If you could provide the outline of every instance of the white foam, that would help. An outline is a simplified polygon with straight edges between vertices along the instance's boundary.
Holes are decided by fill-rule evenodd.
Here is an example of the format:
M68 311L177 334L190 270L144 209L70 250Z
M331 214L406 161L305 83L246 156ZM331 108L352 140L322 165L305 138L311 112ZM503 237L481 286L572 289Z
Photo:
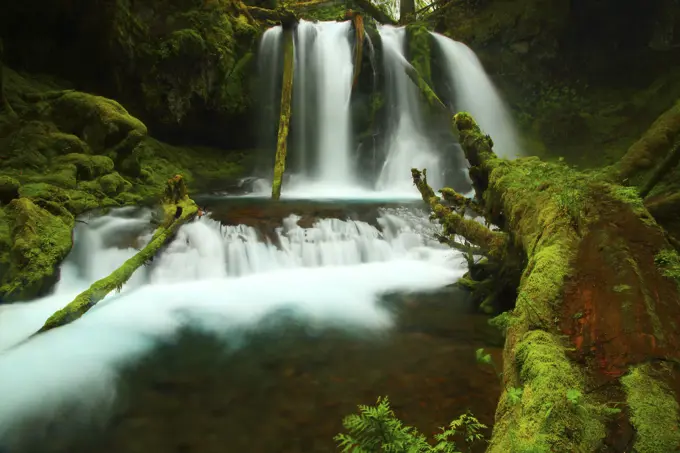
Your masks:
M312 325L344 327L350 329L390 329L393 316L378 303L381 295L389 292L432 290L454 282L465 271L456 253L432 245L423 235L427 225L392 213L380 217L385 232L380 232L369 225L327 220L325 226L308 229L319 236L305 239L305 230L298 226L293 216L279 232L290 244L307 242L322 248L331 244L345 244L330 251L331 255L345 257L329 265L319 262L297 267L284 260L266 269L251 265L249 275L230 278L228 245L243 241L243 237L226 235L209 218L183 227L174 242L153 264L151 269L140 269L121 293L111 295L80 319L66 326L38 336L18 346L13 346L36 331L56 309L63 306L106 269L113 269L134 253L133 249L106 247L101 235L115 235L130 224L108 216L88 226L79 226L74 250L63 267L62 279L55 294L31 303L0 307L0 445L10 446L18 441L23 428L58 422L68 413L69 420L104 415L115 398L116 380L122 367L135 362L148 353L161 341L171 339L182 326L192 326L227 338L234 329L254 327L267 315L286 307ZM347 254L356 244L356 237L382 242L382 256ZM305 257L302 252L291 248L277 252L290 259ZM96 272L88 272L88 263L99 263ZM253 259L240 257L252 265ZM260 242L270 250L277 248ZM374 251L381 247L374 242ZM249 249L240 249L247 256Z

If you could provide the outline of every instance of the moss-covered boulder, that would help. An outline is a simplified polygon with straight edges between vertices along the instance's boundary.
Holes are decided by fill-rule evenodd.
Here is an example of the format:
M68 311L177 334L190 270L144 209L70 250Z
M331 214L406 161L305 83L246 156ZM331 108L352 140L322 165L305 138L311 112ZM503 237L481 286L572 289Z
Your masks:
M61 131L78 136L84 141L97 153L113 147L124 141L131 133L136 132L135 136L140 137L147 134L146 126L139 120L131 115L117 102L109 99L80 92L68 92L54 100L51 104L51 118ZM132 149L136 143L130 143Z
M59 159L59 162L74 165L76 169L76 176L78 180L92 180L112 172L114 169L114 163L109 157L98 155L69 154Z
M7 204L19 196L19 191L20 183L15 179L11 177L7 176L0 176L0 203Z
M73 216L56 216L38 206L27 198L22 197L11 202L8 207L8 214L12 217L11 236L12 244L9 267L0 284L0 300L5 302L39 296L49 290L58 277L57 272L57 265L67 254L72 246L71 231L73 224Z
M119 194L127 188L132 185L127 181L117 172L113 172L100 178L99 182L101 186L102 190L105 194L110 196L114 196Z
M0 31L5 39L7 61L10 66L36 72L51 73L72 81L79 90L99 93L118 100L129 108L163 138L178 141L187 140L213 146L247 147L255 138L245 133L247 123L250 119L252 70L258 37L264 27L254 20L240 0L191 0L170 2L163 0L110 1L106 0L55 0L47 4L41 0L28 0L6 6L0 19ZM97 130L94 135L88 134L88 143L101 141L101 136ZM63 100L71 104L76 98L68 97Z

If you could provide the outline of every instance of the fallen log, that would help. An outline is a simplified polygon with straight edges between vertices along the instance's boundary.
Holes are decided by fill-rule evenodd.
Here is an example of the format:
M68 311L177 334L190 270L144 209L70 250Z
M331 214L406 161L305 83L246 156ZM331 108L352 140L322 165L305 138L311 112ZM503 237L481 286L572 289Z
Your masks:
M653 188L676 166L680 163L680 135L679 135L670 151L657 167L640 191L640 196L643 198L647 197Z
M664 232L645 209L635 189L613 184L596 175L580 173L562 163L545 163L534 157L506 161L494 155L491 139L483 134L469 113L455 114L453 122L469 165L477 201L489 223L497 224L507 236L500 264L504 266L520 265L517 271L521 273L514 308L501 317L506 336L504 351L503 390L496 412L496 421L488 452L503 453L512 451L597 452L612 436L611 428L627 426L633 437L630 442L636 452L674 451L680 443L680 416L677 401L667 384L669 374L659 372L659 363L677 363L680 359L680 334L674 324L680 317L680 257L672 250ZM485 244L488 236L453 225L444 234L464 236L475 245ZM442 209L432 202L434 192L414 173L414 181L437 217ZM625 404L627 411L619 411L619 404ZM481 286L468 281L470 289ZM616 423L607 423L616 416Z
M636 177L645 174L653 168L655 164L663 158L672 146L676 137L680 137L680 101L677 101L671 108L658 117L642 137L631 146L621 160L611 167L610 173L617 181L626 182L635 182Z
M369 0L354 0L354 3L358 6L368 15L372 17L379 23L384 24L397 25L398 23L388 15L376 6Z
M298 22L298 18L293 11L284 8L270 9L262 8L254 6L247 6L247 10L251 17L259 20L275 22L281 23L285 28L289 28Z
M291 29L284 29L284 65L278 135L272 190L272 199L277 200L280 198L282 180L285 169L287 150L287 140L289 129L294 73L294 50L293 33Z
M162 224L158 227L151 240L145 247L107 277L99 280L92 284L88 289L81 293L69 304L52 315L35 335L66 325L78 319L114 290L120 290L125 283L139 267L149 262L163 245L169 242L180 227L195 217L198 211L196 204L187 196L186 186L181 176L177 175L169 180L163 202L164 219Z
M404 68L406 73L413 82L419 89L424 98L430 106L431 106L436 110L450 115L451 113L446 105L442 101L424 78L412 65L405 61L405 65Z

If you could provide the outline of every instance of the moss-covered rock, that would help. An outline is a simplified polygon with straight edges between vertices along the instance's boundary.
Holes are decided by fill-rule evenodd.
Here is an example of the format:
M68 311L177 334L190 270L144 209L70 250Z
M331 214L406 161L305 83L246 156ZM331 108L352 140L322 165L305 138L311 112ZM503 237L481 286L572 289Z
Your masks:
M19 191L20 183L15 179L11 177L7 176L0 176L0 203L7 204L19 196Z
M132 116L117 102L109 99L80 92L67 92L52 102L50 116L54 123L61 131L78 136L90 146L95 153L100 153L117 145L127 138L128 134L135 132L142 135L147 134L146 126L136 118Z
M5 274L0 287L0 296L4 302L34 297L45 293L57 279L57 265L67 254L71 247L71 230L74 220L72 216L56 216L38 206L27 198L22 197L11 202L6 210L12 219L11 234L12 245L9 268Z
M116 172L109 174L104 176L100 178L99 182L101 186L102 190L105 194L110 196L114 196L119 194L127 188L131 187L131 184L122 177Z
M57 160L60 163L72 164L76 169L76 176L78 180L92 180L112 172L114 169L114 163L109 157L98 155L69 154Z

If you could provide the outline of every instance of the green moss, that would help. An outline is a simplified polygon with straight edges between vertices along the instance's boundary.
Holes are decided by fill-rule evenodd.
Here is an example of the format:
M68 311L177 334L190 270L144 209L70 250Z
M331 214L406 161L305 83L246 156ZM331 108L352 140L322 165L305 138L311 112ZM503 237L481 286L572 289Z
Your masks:
M680 287L680 254L676 251L672 249L664 249L655 256L655 263L659 268L663 276L675 280Z
M245 173L246 158L244 154L202 147L175 147L147 137L135 150L140 167L140 173L131 191L140 195L144 198L157 198L159 194L163 192L168 175L182 174L191 192L211 190L222 187L226 182L236 180Z
M525 334L516 346L515 355L516 365L519 370L522 390L520 401L510 402L508 393L504 394L499 404L505 410L521 413L517 423L506 425L507 421L502 419L495 429L501 429L508 433L501 437L495 436L489 451L537 452L564 451L579 451L588 452L597 450L605 436L605 427L603 421L608 410L586 396L584 378L565 355L566 350L555 336L543 331L530 331Z
M291 104L294 76L294 38L291 30L284 30L284 67L282 84L281 105L278 132L277 148L272 189L272 198L278 200L280 196L282 180L285 169L287 150L287 142L291 111Z
M57 163L73 164L76 168L76 176L78 180L82 180L89 181L112 172L114 168L114 163L109 157L98 155L69 154L58 159Z
M162 246L172 239L179 227L195 216L198 210L196 204L185 195L183 199L166 202L163 206L165 217L162 224L156 231L150 242L139 252L108 276L95 282L85 291L80 294L69 304L52 315L45 323L39 332L44 332L69 323L79 318L111 292L115 290L120 290L125 283L139 267L149 262ZM180 175L170 180L175 184L184 184ZM180 217L174 218L178 206L182 208Z
M116 172L109 174L101 177L99 181L100 184L104 193L110 196L114 196L119 194L125 190L131 187L131 184L123 178Z
M4 301L9 301L34 297L45 292L56 279L56 266L66 255L71 247L71 229L73 225L73 216L56 216L41 208L28 199L23 197L14 200L9 204L7 212L13 220L11 230L12 247L10 254L10 264L0 286L0 293Z
M251 105L249 90L249 70L253 57L254 46L259 31L240 10L237 2L220 0L205 4L201 7L177 8L166 12L165 31L158 34L158 29L144 31L133 51L147 70L143 72L136 71L140 78L145 107L166 122L172 123L181 122L197 103L200 109L207 109L230 114L242 113ZM142 18L141 22L147 22L149 18ZM159 6L167 11L167 5Z
M310 6L308 7L296 8L296 12L301 19L312 21L339 21L346 20L346 13L348 8L345 4L337 3L331 3L327 4Z
M409 61L425 80L428 84L432 85L431 60L431 52L432 38L427 27L422 24L409 24L406 28L407 35L408 51Z
M636 452L641 453L672 452L677 450L680 443L680 426L679 407L674 394L670 390L654 373L650 365L634 366L631 371L621 379L626 396L626 402L630 410L630 420L636 431L635 441L633 447Z
M95 153L99 153L118 144L134 131L146 136L146 126L136 118L130 115L118 102L102 97L74 91L64 94L50 103L50 116L52 120L61 131L78 136L90 146Z

